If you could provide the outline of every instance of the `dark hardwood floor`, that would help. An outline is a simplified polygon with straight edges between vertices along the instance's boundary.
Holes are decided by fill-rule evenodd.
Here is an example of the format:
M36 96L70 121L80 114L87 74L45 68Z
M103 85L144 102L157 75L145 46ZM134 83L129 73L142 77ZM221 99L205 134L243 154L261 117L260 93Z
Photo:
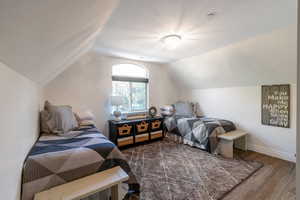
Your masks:
M223 200L296 200L296 171L295 164L290 162L271 157L254 152L250 151L244 152L235 150L235 155L246 160L255 160L264 163L264 167L260 169L254 174L240 185L223 198Z

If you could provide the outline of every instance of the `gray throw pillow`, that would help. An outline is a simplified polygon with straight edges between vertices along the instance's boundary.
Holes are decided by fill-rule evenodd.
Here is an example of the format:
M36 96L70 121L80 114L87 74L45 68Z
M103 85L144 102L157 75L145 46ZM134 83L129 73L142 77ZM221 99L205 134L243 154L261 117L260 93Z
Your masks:
M175 110L176 115L191 116L195 115L194 114L193 107L193 103L187 102L178 102L174 104Z
M50 119L51 121L51 117L48 111L44 110L40 112L40 130L43 134L44 133L50 134L51 132L51 131L47 123Z
M57 106L53 105L46 101L45 106L45 111L49 113L49 115L48 119L46 123L47 124L49 129L52 133L59 134L65 134L69 132L78 128L78 123L72 111L72 107L70 106Z

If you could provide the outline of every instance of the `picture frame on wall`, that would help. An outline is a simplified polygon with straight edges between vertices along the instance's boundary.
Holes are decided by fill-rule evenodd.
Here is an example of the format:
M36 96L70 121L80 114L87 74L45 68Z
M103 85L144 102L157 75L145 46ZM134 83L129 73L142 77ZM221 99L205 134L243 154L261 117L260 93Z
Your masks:
M261 108L261 120L263 125L265 125L286 128L290 128L290 85L288 84L281 84L279 85L263 85L262 87Z

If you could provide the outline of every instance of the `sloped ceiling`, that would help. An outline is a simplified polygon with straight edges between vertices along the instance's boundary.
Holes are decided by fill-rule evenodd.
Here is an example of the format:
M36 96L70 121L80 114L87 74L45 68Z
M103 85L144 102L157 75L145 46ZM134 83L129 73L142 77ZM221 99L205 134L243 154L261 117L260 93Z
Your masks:
M102 53L117 56L147 61L162 62L170 62L196 55L253 37L257 35L266 33L297 23L297 0L190 0L127 0L122 1L99 36L95 48ZM170 34L179 34L183 37L182 42L178 48L174 50L167 50L159 40L164 36ZM208 12L215 12L216 16L208 16Z
M297 0L251 0L246 1L232 0L125 0L44 0L40 1L34 0L0 0L0 61L22 74L43 85L53 79L92 47L104 54L137 60L169 63L192 56L198 55L236 43L251 38L284 28L297 23ZM179 47L174 50L167 50L159 39L168 34L180 34L183 39ZM211 11L216 12L214 16L206 15ZM189 82L187 84L195 85Z
M101 30L115 8L119 1L115 0L43 0L39 1L35 0L27 0L23 1L15 0L0 0L0 60L13 69L18 72L41 84L45 84L52 79L74 61L82 54L92 47L96 37Z
M297 80L297 24L278 30L277 30L245 40L195 56L183 59L169 64L170 73L177 82L181 82L186 88L197 89L232 87L254 86L266 84L296 84Z

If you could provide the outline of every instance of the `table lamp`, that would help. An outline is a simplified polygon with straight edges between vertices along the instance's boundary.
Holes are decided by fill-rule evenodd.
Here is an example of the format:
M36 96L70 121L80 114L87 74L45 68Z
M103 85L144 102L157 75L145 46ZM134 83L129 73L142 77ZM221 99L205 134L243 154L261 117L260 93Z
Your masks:
M111 104L112 106L116 106L116 110L113 113L113 114L115 118L114 120L119 121L121 120L121 112L119 110L119 106L124 104L124 100L122 96L112 96L111 99Z

